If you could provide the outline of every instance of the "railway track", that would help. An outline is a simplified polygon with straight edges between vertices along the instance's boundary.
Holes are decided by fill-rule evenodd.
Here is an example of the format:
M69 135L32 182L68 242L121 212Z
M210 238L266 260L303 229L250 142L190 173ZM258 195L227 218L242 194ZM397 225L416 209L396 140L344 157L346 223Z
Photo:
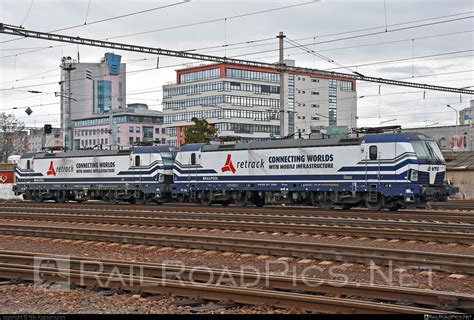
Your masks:
M64 281L65 274L70 282L79 285L134 290L152 294L167 293L189 297L198 296L202 299L222 301L227 300L243 304L265 303L278 307L292 307L313 312L344 313L425 313L470 312L474 309L474 295L391 286L375 285L309 278L213 269L202 269L190 267L107 260L93 260L84 258L34 253L0 251L0 278L34 280L40 275L42 280L53 281ZM232 285L220 283L222 274L233 280ZM62 267L51 267L51 261ZM46 265L38 264L38 261L48 261Z
M0 219L19 220L78 223L136 225L158 227L177 227L251 231L256 231L318 235L330 235L410 240L452 243L474 244L474 225L464 225L400 222L372 221L351 221L340 219L335 220L311 218L292 217L283 220L281 216L274 218L267 216L254 217L250 216L237 216L206 214L174 214L150 217L113 216L86 214L75 214L75 211L67 214L50 214L38 213L33 211L29 213L0 212Z
M437 202L432 204L431 207L434 209L442 209L447 210L445 209L458 210L474 210L474 200L452 200L454 201L442 202Z
M418 251L343 245L326 244L243 238L164 233L158 232L108 230L91 228L42 226L22 224L0 225L0 234L22 236L80 240L148 245L152 246L185 248L260 254L278 256L327 260L383 265L411 267L419 269L427 269L439 271L474 274L474 256L433 252Z
M94 213L99 214L104 211L115 211L117 215L123 212L129 212L129 214L154 215L152 214L167 212L188 213L227 213L257 215L275 215L292 216L315 217L338 217L368 219L407 220L449 222L453 222L474 223L474 214L467 212L443 212L438 210L426 211L372 212L365 210L324 210L308 207L304 208L300 207L269 207L265 208L247 207L237 207L233 206L225 207L220 206L206 207L201 206L184 204L180 205L173 204L155 205L112 205L98 202L81 204L75 203L62 204L51 202L42 203L24 202L4 202L1 209L38 208L60 209L59 208L70 210L75 209L94 211Z

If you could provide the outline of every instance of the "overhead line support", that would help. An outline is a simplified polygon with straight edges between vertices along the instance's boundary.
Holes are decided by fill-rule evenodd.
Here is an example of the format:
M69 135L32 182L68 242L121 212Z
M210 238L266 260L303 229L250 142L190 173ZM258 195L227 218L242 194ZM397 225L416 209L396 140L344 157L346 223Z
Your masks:
M29 30L0 23L0 33L15 35L53 41L62 42L120 50L160 55L196 60L207 61L219 63L239 64L254 67L266 68L276 70L280 72L287 72L304 73L334 77L346 78L352 80L357 80L399 86L418 88L429 90L448 92L463 94L474 95L474 90L470 90L466 88L457 88L424 84L366 76L359 73L344 73L292 66L275 64L248 60L224 57L180 51L142 46L99 40L90 39Z

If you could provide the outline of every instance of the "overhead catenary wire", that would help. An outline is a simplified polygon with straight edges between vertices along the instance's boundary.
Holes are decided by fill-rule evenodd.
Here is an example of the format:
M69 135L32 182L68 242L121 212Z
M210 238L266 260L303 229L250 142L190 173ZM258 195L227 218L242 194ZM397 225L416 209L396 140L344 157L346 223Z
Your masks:
M390 25L390 26L394 26L403 25L432 20L436 20L449 17L464 15L474 12L474 11L463 12L454 14L439 16L421 19L408 21ZM176 28L183 28L201 24L220 21L226 18L222 18L205 21L189 24L185 24L177 26L171 27L171 29L167 28L162 29L158 30L154 30L153 32L172 30ZM363 31L374 30L382 27L370 27L368 28L360 29L356 30L346 31L336 33L319 35L317 38L331 37L337 35L354 33ZM326 41L319 42L315 42L315 44L319 44L323 43L339 41L344 41L351 38L340 38ZM48 49L69 46L69 44L64 44L66 45L61 45L45 47L42 49ZM308 37L295 39L297 41L311 39L316 37L312 37ZM109 40L124 36L125 35L120 36L100 39L102 40L109 39ZM274 37L270 38L262 39L262 41L273 40ZM414 26L410 26L409 28L416 28L420 27L418 24ZM367 34L362 36L367 36L379 34L380 33L374 34ZM195 51L198 49L192 49L191 51ZM221 48L222 46L216 46ZM10 56L4 56L7 57L12 57ZM29 52L24 54L31 53Z
M172 7L179 5L184 4L189 2L189 0L185 0L179 2L160 6L148 9L138 11L113 17L97 20L87 23L79 24L70 26L49 31L50 32L55 32L68 30L86 26L87 25L91 25L105 22L123 18L131 16L150 12L167 8ZM16 41L20 39L9 39L11 40L1 41L0 43L6 43ZM87 12L87 16L88 14L90 2L89 3ZM87 17L86 15L86 19L87 21Z
M302 72L319 74L334 77L339 77L356 80L360 80L401 86L421 88L432 90L444 91L458 93L466 93L471 94L472 90L429 85L378 78L363 75L358 73L354 75L333 72L329 72L322 70L299 67L284 65L277 65L270 63L246 60L216 56L191 53L185 53L181 51L134 45L76 37L41 32L23 29L5 24L0 24L0 32L34 38L62 42L74 43L83 45L128 51L145 53L196 60L201 60L213 62L234 64L265 68L277 70L281 72Z
M349 72L356 73L352 69L345 66L339 63L333 59L325 56L309 48L304 45L300 44L297 42L288 38L286 38L287 41L295 45L306 52L322 59L329 63L336 65L349 71Z
M413 39L417 40L438 37L454 35L465 33L472 32L474 31L473 29L469 30L440 34L428 36L418 37L407 39L396 40L390 41L365 44L353 46L332 48L324 49L318 51L321 52L339 50L355 48L378 45L388 44L407 41L411 41ZM8 81L0 83L0 85L3 84L17 82L25 80L29 78L35 79L34 76L37 75L46 73L51 71L47 71L38 73L13 81ZM270 38L266 38L258 40L254 40L232 44L228 44L228 46L236 45L246 43L252 43L260 41L274 40L274 37ZM126 63L132 63L136 62L147 61L147 58L143 58L145 59L130 60ZM222 46L206 47L207 48L212 48L221 47ZM299 54L289 54L286 56L293 56ZM195 51L199 49L197 49L185 50L188 51ZM269 58L277 58L276 56L266 57ZM398 80L409 79L407 78L396 79ZM45 77L38 77L37 79L42 79ZM53 71L57 70L57 68L50 70ZM219 52L217 51L208 51L211 52ZM59 76L59 74L53 76ZM239 47L235 49L240 49ZM232 48L228 50L233 50ZM48 77L53 77L52 75ZM312 44L315 45L315 43Z
M27 19L31 11L34 1L35 0L31 0L29 7L25 16L20 25L21 26L23 26Z

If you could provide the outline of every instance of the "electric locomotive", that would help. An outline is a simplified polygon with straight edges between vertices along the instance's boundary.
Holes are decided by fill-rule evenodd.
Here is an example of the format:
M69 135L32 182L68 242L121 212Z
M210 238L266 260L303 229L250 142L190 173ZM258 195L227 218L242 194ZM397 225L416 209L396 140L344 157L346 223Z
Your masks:
M125 150L102 150L98 149L58 152L59 153L50 152L28 153L22 155L15 169L16 181L13 188L16 195L23 195L23 199L36 201L51 200L62 202L70 200L81 202L89 200L103 200L113 203L123 201L145 203L151 201L156 201L160 202L170 198L170 191L173 180L172 172L173 162L173 154L168 146L140 146Z
M208 205L215 203L226 205L233 203L240 206L251 204L258 206L281 203L292 204L308 204L328 209L338 206L348 209L357 206L367 207L372 210L425 207L427 202L447 200L450 189L444 182L446 165L436 141L423 134L413 133L382 133L353 138L335 138L311 140L296 139L257 141L232 145L187 144L182 147L176 155L174 169L174 190L180 199Z

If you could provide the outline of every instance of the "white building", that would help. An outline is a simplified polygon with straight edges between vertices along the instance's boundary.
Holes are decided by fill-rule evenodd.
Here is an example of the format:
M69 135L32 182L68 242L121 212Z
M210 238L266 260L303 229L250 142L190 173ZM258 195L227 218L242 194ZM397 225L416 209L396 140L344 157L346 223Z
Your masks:
M470 107L464 109L459 111L459 117L460 125L469 125L474 123L473 121L474 113L474 100L471 100L470 103Z
M356 84L354 80L329 76L288 72L284 74L285 130L280 135L280 75L278 70L221 63L177 70L177 83L163 86L163 105L164 125L167 129L167 142L171 145L179 146L185 142L185 129L192 124L191 118L204 118L217 129L219 136L238 136L241 140L262 139L279 136L301 136L305 137L318 128L330 126L346 126L351 128L356 126L357 108ZM286 65L294 65L294 61L286 60Z
M28 142L28 152L39 152L43 150L43 148L62 147L62 140L59 128L52 128L52 132L46 135L43 128L38 128L36 129L29 129Z

